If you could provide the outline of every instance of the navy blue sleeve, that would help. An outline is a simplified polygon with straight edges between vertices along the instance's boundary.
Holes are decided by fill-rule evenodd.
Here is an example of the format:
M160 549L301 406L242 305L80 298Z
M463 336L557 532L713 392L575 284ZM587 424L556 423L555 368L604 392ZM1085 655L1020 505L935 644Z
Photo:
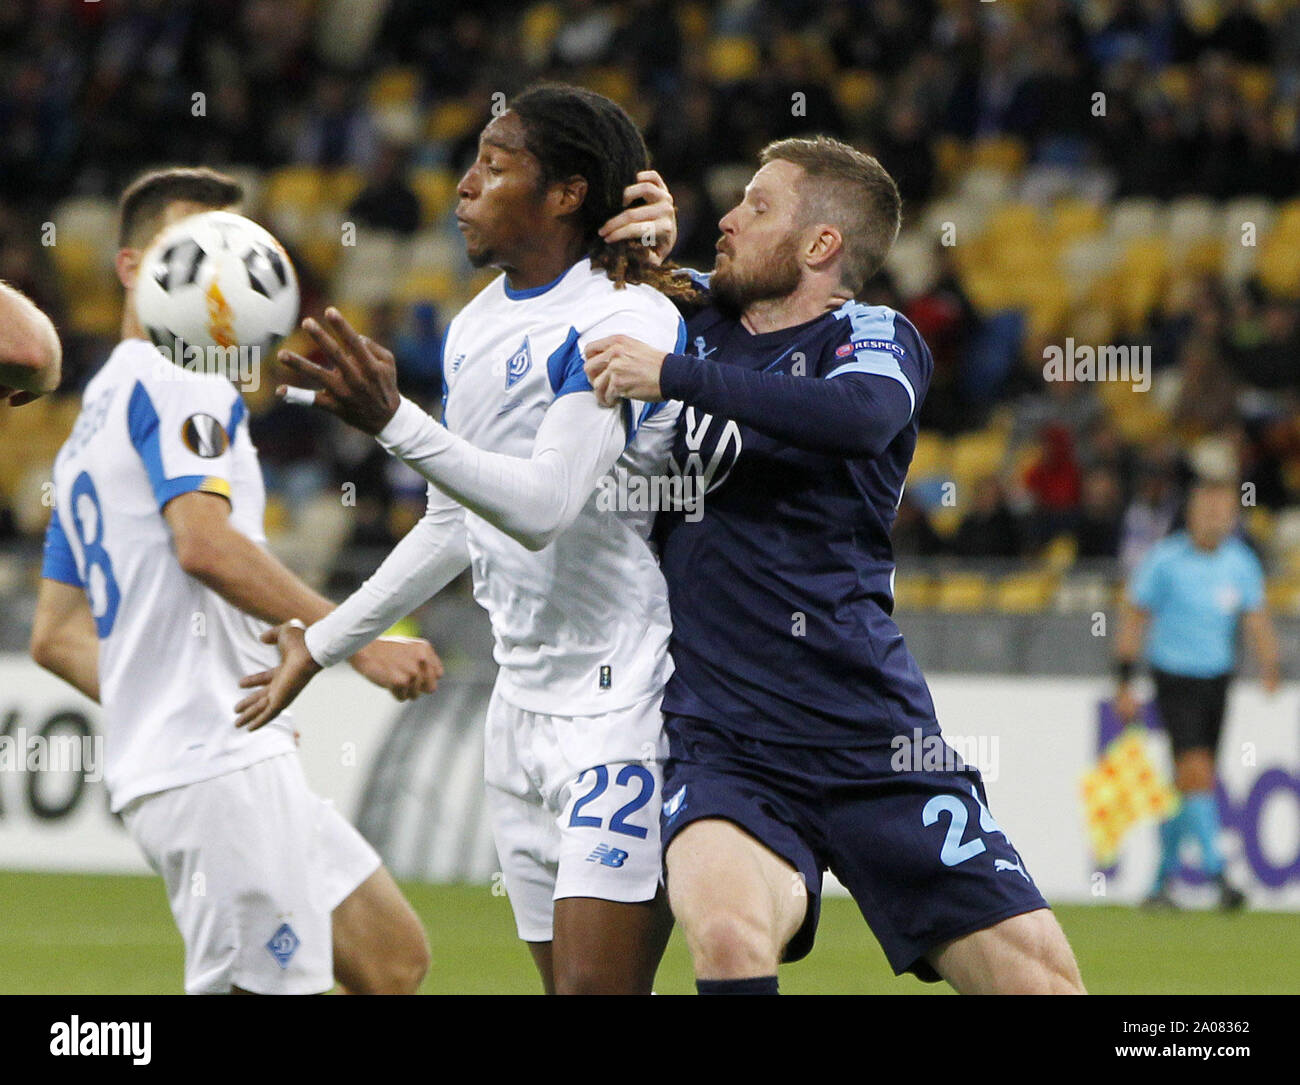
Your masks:
M666 399L673 399L748 426L765 435L804 450L853 458L879 455L908 423L913 413L912 398L904 384L895 379L880 380L878 373L849 371L830 379L753 371L679 354L668 354L660 375L661 395Z

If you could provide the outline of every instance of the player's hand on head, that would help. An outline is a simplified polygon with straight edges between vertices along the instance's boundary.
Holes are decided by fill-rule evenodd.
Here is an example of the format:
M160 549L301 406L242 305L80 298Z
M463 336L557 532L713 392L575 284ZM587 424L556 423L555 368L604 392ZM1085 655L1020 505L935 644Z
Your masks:
M596 340L586 347L584 370L599 402L604 406L611 406L619 399L634 399L652 403L661 399L660 374L666 353L625 335L615 335Z
M624 241L638 241L650 250L653 263L658 264L665 260L674 247L677 237L676 211L672 196L660 175L654 169L638 172L636 182L624 189L623 200L626 209L606 222L600 229L600 235L608 245Z
M304 630L299 623L289 622L265 632L261 638L264 643L277 644L282 660L274 669L247 676L240 680L240 688L251 688L255 691L235 705L237 727L256 730L275 719L296 697L321 668L307 650Z
M355 670L373 683L387 690L399 701L411 700L420 695L434 692L445 670L432 645L423 639L406 637L381 637L355 654L350 661Z
M283 350L278 353L278 360L295 374L316 388L314 405L330 411L355 428L372 435L378 434L395 414L400 403L394 355L389 350L356 332L336 308L326 309L323 322L308 317L301 325L321 351L321 362L314 362L292 351ZM288 395L288 387L281 385L276 393L283 398Z

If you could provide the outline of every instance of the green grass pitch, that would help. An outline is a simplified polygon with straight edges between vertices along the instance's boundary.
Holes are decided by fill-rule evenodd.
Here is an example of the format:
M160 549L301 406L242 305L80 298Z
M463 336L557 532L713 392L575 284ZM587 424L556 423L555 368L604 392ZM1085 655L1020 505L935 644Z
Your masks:
M160 881L154 878L0 872L0 994L180 993L183 955ZM1300 926L1294 915L1274 913L1217 914L1188 912L1153 915L1108 905L1061 907L1056 911L1074 947L1089 990L1101 994L1300 993ZM434 962L423 992L444 994L531 993L540 990L528 954L515 937L508 901L485 887L404 885L428 932ZM825 900L817 944L808 960L782 968L781 985L784 993L944 993L949 988L893 976L851 900ZM655 986L661 994L693 992L688 954L679 931L675 932Z

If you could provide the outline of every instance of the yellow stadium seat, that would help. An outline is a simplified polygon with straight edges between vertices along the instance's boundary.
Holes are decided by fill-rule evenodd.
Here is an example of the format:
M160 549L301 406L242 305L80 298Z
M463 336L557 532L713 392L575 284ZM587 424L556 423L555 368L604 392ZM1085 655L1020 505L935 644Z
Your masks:
M426 133L429 139L435 142L452 142L470 134L478 124L480 119L480 110L470 103L460 101L451 101L440 104L430 112Z
M366 185L366 179L363 171L349 167L342 167L330 171L325 177L325 203L341 212L353 201Z
M312 166L286 166L272 172L268 178L264 198L267 206L272 212L282 207L287 207L316 212L327 199L327 184L324 172Z
M987 606L990 594L990 587L986 577L978 573L956 573L942 577L934 603L940 611L968 613L982 610Z
M1300 582L1290 577L1269 578L1266 587L1266 605L1275 614L1285 616L1294 616L1300 613Z
M1057 203L1052 210L1051 223L1052 235L1058 246L1089 236L1100 233L1105 226L1105 216L1102 210L1096 205L1087 201L1076 199L1067 199Z
M690 42L701 41L709 35L710 25L710 16L708 5L698 0L676 5L676 15L678 26L684 40Z
M450 272L439 268L415 268L406 274L398 285L394 295L394 300L406 304L425 302L442 302L448 300L453 294L457 285L456 276Z
M1000 207L990 215L985 225L985 237L992 243L1001 243L1018 242L1029 245L1035 242L1043 229L1038 210L1034 205L1026 203L1009 203Z
M937 593L935 578L923 575L896 575L894 587L894 596L897 606L913 610L930 609L934 604Z
M952 440L950 473L952 480L956 482L960 491L979 479L1000 473L1007 448L1007 436L1005 432L994 430L983 430L978 432L959 435Z
M1005 577L997 584L994 594L994 606L999 612L1011 614L1031 614L1040 613L1048 609L1057 588L1057 577L1049 572L1026 572Z
M834 96L839 107L847 116L866 116L879 99L881 89L879 82L873 74L863 69L853 68L845 71L836 78L834 85Z
M1243 100L1249 107L1259 107L1269 102L1273 95L1275 81L1272 71L1266 67L1252 67L1240 68L1237 73L1237 88Z
M457 202L457 188L458 178L453 171L445 168L429 167L420 167L411 171L409 181L421 204L422 220L426 226L435 222Z
M410 67L391 67L378 72L369 84L368 97L371 108L379 110L396 107L407 107L415 104L419 94L420 79L418 70Z
M634 108L637 98L635 84L628 70L620 67L603 67L586 71L581 80L583 86L616 102L630 110Z
M749 38L725 35L710 42L707 55L709 72L712 79L718 83L729 84L753 78L758 73L759 55L756 44Z
M918 479L934 476L943 476L949 474L950 448L948 440L942 436L928 431L921 431L918 435L917 442L908 474L909 478Z
M1272 293L1291 299L1300 297L1300 249L1296 245L1296 239L1281 237L1279 231L1272 234L1261 250L1256 267L1256 273L1261 283Z
M977 140L972 149L971 163L973 167L990 169L1010 175L1019 173L1023 167L1027 156L1025 145L1019 140L1012 137L999 137Z
M965 172L968 167L970 156L969 146L952 136L938 136L933 143L936 167L941 178L947 181Z
M1077 541L1072 535L1063 534L1054 538L1048 543L1043 552L1043 562L1045 569L1053 573L1064 573L1076 562L1078 547Z
M1300 237L1300 199L1292 199L1280 205L1269 238L1285 238L1293 241Z
M1169 66L1160 71L1157 77L1157 84L1162 94L1176 105L1184 105L1191 99L1193 80L1192 75L1186 66Z
M558 5L549 3L538 3L529 8L519 20L519 38L526 56L536 66L544 65L555 37L563 23L563 15Z

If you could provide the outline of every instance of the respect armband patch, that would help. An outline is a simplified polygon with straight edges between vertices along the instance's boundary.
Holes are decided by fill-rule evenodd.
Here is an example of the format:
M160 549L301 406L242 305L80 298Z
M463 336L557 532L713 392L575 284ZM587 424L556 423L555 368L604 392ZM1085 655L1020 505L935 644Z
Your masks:
M901 358L905 356L905 351L899 344L892 340L870 339L863 339L844 344L836 349L836 357L844 357L862 350L874 350L892 353Z

